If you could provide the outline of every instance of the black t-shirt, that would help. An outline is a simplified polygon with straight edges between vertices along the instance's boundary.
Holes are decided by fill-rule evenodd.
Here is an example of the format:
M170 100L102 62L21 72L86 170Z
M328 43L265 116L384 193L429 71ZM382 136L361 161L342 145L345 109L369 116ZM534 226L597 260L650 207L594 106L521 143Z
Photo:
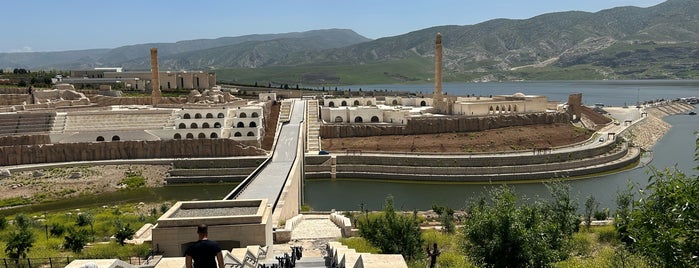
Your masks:
M193 261L193 268L216 268L217 266L216 256L221 250L220 246L214 241L210 240L199 240L194 244L192 245L186 250L185 255L187 256L191 256Z

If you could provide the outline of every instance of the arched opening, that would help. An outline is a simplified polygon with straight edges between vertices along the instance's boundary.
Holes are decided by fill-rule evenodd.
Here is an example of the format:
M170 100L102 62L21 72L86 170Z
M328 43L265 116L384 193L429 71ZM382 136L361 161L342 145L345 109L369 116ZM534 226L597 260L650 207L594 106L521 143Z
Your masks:
M215 139L213 138L218 138L218 137L217 133L211 133L210 138Z
M371 122L374 123L379 123L379 117L377 116L372 116L371 118Z
M207 113L206 116L206 118L213 118L213 114L209 113Z
M214 128L221 128L221 123L217 122L215 123L214 124Z
M496 114L500 112L500 106L496 106L495 111Z
M188 133L186 136L186 139L193 139L194 137L192 133Z
M219 118L223 118L226 116L222 113L218 113L217 117Z
M255 136L254 132L251 131L247 133L247 136L251 137L249 136Z
M398 101L394 99L392 102L392 105L397 106L398 105Z
M206 137L207 136L203 133L199 133L198 138L199 139L205 139Z
M195 119L201 119L202 117L202 115L200 113L196 113L195 115Z
M506 112L506 108L503 104L501 107L501 113L505 113Z
M111 140L114 141L120 141L120 137L116 135L114 136L113 136Z
M175 135L174 133L173 139L174 139L178 140L182 138L182 137L180 133L176 133Z
M328 104L329 107L335 107L335 105L333 101L330 101Z
M253 112L251 115L252 118L258 118L259 116L260 115L256 112Z
M343 118L341 116L337 116L336 118L335 116L334 122L336 123L340 123L344 122Z
M191 118L190 114L186 113L185 113L183 117L183 119L190 119Z
M247 116L248 115L244 112L241 112L239 116L241 118L246 118Z
M424 100L420 102L420 106L426 106L426 100L425 102Z
M190 128L194 129L198 128L198 125L195 123L191 123L190 126Z
M513 110L515 112L517 112L517 105L514 105Z
M256 125L257 127L256 122L252 121L254 122L250 122L249 125L249 127L256 127Z
M180 123L178 126L179 129L186 129L186 124L184 123Z
M236 127L241 128L245 127L245 124L242 122L238 122L236 126Z
M96 141L101 142L101 141L105 141L104 137L102 136L98 136L96 139Z
M359 106L360 104L361 103L357 100L354 101L354 106Z
M202 124L202 128L210 128L210 125L206 122Z
M347 106L347 102L346 101L342 101L341 104L341 106Z
M359 123L363 122L363 120L361 116L356 116L358 117L355 117L354 121L355 123Z
M369 106L373 105L371 101L367 101L367 106Z
M489 112L487 113L492 114L494 113L494 110L492 106L489 106Z
M233 135L236 137L240 137L243 135L239 132L237 132Z

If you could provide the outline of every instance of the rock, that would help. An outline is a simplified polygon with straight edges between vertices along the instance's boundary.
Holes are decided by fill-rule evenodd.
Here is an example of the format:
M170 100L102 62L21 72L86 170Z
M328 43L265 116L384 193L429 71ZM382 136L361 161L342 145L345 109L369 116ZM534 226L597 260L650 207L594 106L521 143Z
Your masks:
M36 170L38 171L33 171L32 176L35 177L35 178L44 176L44 173L42 171Z
M11 172L7 169L0 169L0 178L4 178L11 177Z
M71 174L69 178L72 179L78 179L83 177L82 173L80 172L75 172L71 173Z

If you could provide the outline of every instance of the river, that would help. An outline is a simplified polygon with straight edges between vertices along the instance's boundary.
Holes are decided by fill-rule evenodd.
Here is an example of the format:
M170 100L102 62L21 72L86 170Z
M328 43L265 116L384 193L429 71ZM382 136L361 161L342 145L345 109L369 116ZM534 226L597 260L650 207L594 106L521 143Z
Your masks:
M494 185L484 184L448 184L406 183L364 180L338 179L334 180L312 180L306 181L304 193L306 203L316 210L358 210L362 202L369 210L380 210L386 196L393 195L396 207L405 210L417 209L422 210L430 209L433 204L447 205L453 208L463 208L469 200L479 197ZM579 92L583 94L583 102L587 104L602 103L615 106L634 105L638 101L699 96L699 81L694 80L687 81L573 81L539 82L467 83L444 83L444 92L457 95L473 94L486 96L491 95L511 94L518 92L533 95L545 95L551 100L566 101L568 94ZM695 141L696 137L694 133L699 130L698 117L686 115L677 115L664 118L673 126L670 130L653 148L653 159L649 166L660 168L675 166L684 173L697 175L697 171L692 169L698 165L694 160ZM609 208L613 210L617 191L626 189L628 182L644 188L648 183L650 167L639 167L624 172L592 178L563 182L570 186L573 195L581 209L588 195L593 195L600 204L600 208ZM530 197L549 197L549 192L543 183L524 183L511 185L519 195ZM364 92L368 89L421 92L432 85L375 85L371 86L352 86L352 91L361 87Z

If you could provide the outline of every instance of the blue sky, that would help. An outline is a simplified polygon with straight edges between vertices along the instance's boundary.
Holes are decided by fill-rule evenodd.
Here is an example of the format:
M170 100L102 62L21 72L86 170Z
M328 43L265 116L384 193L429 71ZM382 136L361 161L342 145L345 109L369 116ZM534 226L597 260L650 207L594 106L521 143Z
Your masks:
M545 13L574 10L594 12L618 6L632 6L647 7L660 3L665 0L453 0L261 0L113 0L109 1L93 0L54 1L50 0L21 0L2 2L0 52L43 51L57 51L96 48L112 48L125 45L156 42L173 42L183 40L255 34L294 32L333 28L351 29L362 35L373 39L398 35L425 28L442 25L470 25L497 18L525 19Z

